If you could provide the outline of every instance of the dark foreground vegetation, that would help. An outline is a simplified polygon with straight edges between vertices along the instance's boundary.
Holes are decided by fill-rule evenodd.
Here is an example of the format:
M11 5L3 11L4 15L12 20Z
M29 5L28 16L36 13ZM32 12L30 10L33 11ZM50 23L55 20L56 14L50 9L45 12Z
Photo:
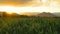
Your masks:
M34 17L27 17L29 18L25 17L17 17L19 18L15 17L16 18L10 17L0 17L0 34L60 34L60 18L46 18Z

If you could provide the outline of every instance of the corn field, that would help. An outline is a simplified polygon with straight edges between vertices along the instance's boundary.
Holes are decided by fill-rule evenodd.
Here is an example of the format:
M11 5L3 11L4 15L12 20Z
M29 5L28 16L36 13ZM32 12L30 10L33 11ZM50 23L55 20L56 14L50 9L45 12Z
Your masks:
M15 17L17 18L4 17L0 17L0 34L60 34L60 18L43 18L37 17L39 18L35 17L28 17L30 18L24 17L26 18L22 17L17 17L19 18Z

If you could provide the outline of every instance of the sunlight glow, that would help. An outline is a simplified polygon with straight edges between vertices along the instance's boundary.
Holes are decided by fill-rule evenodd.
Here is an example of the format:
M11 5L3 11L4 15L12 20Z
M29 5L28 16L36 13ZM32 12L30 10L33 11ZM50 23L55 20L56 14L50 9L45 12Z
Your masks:
M0 11L4 11L10 13L14 12L20 14L22 12L59 12L60 11L60 7L57 5L60 5L56 2L51 2L49 6L39 6L33 7L29 6L25 7L27 6L23 7L11 6L0 6ZM43 0L41 1L46 2L48 0Z
M14 12L18 13L25 12L55 12L59 10L59 8L47 7L42 7L44 6L40 7L19 7L7 6L0 6L0 11L5 11L10 13Z

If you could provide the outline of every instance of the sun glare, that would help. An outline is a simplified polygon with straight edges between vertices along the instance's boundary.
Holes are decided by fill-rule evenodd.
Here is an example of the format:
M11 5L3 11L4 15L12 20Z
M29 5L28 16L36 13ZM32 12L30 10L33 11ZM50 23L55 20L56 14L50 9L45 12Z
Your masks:
M10 13L14 13L12 12L20 14L22 12L57 12L58 11L59 12L60 11L60 7L57 1L56 3L54 0L40 0L42 1L38 0L33 0L37 2L38 3L35 3L33 2L34 7L30 6L23 6L25 7L17 6L0 6L0 11L4 11ZM47 5L48 3L48 7ZM41 4L41 2L42 2L42 3ZM40 4L42 5L39 5ZM36 5L36 6L35 7L35 5Z
M51 12L55 10L56 10L56 8L50 7L44 7L46 6L42 7L44 6L40 7L17 7L5 6L0 6L0 11L5 11L9 13L16 12L16 13L27 12L41 12L45 11L46 12Z
M10 13L14 13L12 12L20 14L22 12L57 12L58 11L59 13L60 9L58 6L58 3L56 2L50 2L50 6L44 6L46 5L42 6L38 6L34 7L29 6L25 7L27 6L23 7L11 6L0 6L0 11L4 11ZM46 2L48 0L42 0L42 2Z
M48 10L46 8L48 7L18 7L6 6L0 6L0 11L5 11L10 13L13 12L19 13L20 12L36 12L36 11L38 12L41 11L39 12L44 11ZM46 10L45 10L45 9L46 9Z

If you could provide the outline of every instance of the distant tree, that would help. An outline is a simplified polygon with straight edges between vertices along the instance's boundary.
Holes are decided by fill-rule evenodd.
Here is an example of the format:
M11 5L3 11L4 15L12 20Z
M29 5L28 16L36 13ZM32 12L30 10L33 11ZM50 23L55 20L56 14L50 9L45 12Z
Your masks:
M3 17L6 17L7 15L7 13L5 12L3 12Z
M29 17L26 15L21 15L18 17Z
M10 17L11 15L10 14L6 12L1 12L3 13L3 17Z
M4 16L3 15L2 11L1 13L0 11L0 17Z

